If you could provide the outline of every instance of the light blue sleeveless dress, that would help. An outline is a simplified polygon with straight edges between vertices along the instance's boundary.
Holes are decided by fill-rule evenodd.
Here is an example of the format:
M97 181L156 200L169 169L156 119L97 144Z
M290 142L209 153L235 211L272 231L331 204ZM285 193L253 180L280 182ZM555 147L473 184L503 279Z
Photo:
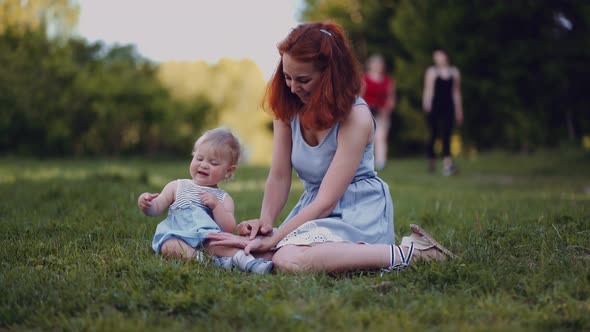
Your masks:
M220 202L223 202L227 194L222 189L206 187L197 185L190 179L178 179L175 200L170 206L167 218L161 222L157 226L152 244L153 251L160 253L163 243L172 238L176 238L185 242L193 248L200 246L205 240L207 235L212 232L221 232L220 228L214 220L211 209L204 205L201 201L200 193L204 191L211 192L218 198Z
M309 221L287 235L277 244L277 248L287 245L311 245L326 242L340 242L382 244L394 244L394 209L388 186L384 181L377 176L374 170L374 142L373 138L365 148L362 159L350 184L330 215L324 218ZM298 202L281 226L286 224L305 207L311 203L316 197L321 183L334 157L338 144L337 139L340 123L332 127L324 139L316 146L311 146L306 143L302 134L299 118L295 117L291 122L292 140L291 162L304 187L304 191ZM363 99L357 98L354 105L366 104Z

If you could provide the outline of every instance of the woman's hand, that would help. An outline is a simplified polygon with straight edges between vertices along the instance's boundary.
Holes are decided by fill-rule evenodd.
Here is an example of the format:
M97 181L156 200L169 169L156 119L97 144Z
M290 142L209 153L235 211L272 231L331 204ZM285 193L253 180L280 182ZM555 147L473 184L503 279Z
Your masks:
M253 220L242 221L237 227L238 234L244 236L249 236L250 241L260 234L263 235L267 235L273 232L273 227L270 225L261 221L260 219L251 219Z
M209 233L206 237L209 241L208 246L226 246L238 248L243 249L249 244L250 240L249 238L235 235L230 233L224 232L220 232L216 233Z
M245 254L248 255L252 252L267 252L271 250L278 242L271 236L260 236L251 241L248 244L244 249Z
M252 240L247 237L240 236L224 232L219 232L217 233L209 233L206 238L209 241L208 246L227 246L242 249L248 255L252 252L264 252L269 251L279 242L271 236L259 236Z

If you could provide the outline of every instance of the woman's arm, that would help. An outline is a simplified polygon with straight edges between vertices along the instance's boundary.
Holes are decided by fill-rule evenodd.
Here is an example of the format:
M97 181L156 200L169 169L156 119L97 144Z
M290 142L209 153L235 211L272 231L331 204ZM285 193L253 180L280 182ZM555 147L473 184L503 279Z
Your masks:
M159 195L157 192L156 194L146 193L141 194L138 199L138 205L140 209L145 215L154 217L159 215L163 213L174 201L176 192L177 184L176 180L167 184Z
M390 113L395 108L396 102L396 89L395 82L393 78L389 77L388 82L389 80L389 83L387 87L387 97L385 105L385 111L386 113Z
M434 69L431 67L426 70L424 81L423 98L423 110L428 113L431 111L433 94L434 94L434 84L435 76Z
M453 99L455 107L455 117L457 125L461 125L463 121L463 107L462 102L461 83L461 79L459 70L455 67L455 78L453 86Z
M272 226L285 205L290 191L292 176L291 154L292 144L291 129L289 125L280 120L273 120L273 152L271 166L268 177L266 182L264 196L261 209L260 218L263 224Z
M309 220L319 219L328 216L333 210L350 184L358 168L366 146L372 137L373 131L373 123L370 111L365 105L359 105L354 107L350 114L340 127L338 135L338 146L335 155L329 168L320 186L319 191L314 201L304 208L288 223L276 230L271 237L272 247L288 234Z
M365 96L367 87L366 80L366 74L363 74L362 80L361 81L361 85L359 93L359 97L360 95L363 99Z
M224 200L222 204L213 193L207 192L202 192L201 197L202 203L211 209L213 216L214 221L218 224L222 231L227 232L233 232L236 226L234 214L235 209L233 200L229 194L226 195Z

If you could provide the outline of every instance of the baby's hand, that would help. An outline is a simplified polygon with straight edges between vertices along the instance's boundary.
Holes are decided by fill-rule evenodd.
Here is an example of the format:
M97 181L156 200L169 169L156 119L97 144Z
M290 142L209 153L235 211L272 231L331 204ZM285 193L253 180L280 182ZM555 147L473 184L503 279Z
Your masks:
M215 195L209 192L201 192L201 199L202 203L210 209L213 210L216 208L219 203L219 201Z
M144 211L152 206L152 200L159 196L159 193L152 194L147 192L142 194L141 194L138 199L138 205L141 210Z

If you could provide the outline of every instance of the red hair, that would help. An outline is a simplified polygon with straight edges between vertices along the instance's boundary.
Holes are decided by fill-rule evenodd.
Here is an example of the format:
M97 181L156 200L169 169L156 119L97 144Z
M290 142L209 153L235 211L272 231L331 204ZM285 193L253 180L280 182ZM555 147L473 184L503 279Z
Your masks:
M277 45L281 58L276 70L268 85L263 103L266 109L270 109L276 118L288 123L295 115L299 114L300 121L304 128L318 130L330 128L336 123L344 119L349 113L361 87L361 73L359 64L348 42L343 29L338 25L332 22L303 23L293 29L285 39ZM312 62L315 69L321 72L320 79L308 101L305 105L287 86L283 72L283 65L282 56L287 53L298 62Z

